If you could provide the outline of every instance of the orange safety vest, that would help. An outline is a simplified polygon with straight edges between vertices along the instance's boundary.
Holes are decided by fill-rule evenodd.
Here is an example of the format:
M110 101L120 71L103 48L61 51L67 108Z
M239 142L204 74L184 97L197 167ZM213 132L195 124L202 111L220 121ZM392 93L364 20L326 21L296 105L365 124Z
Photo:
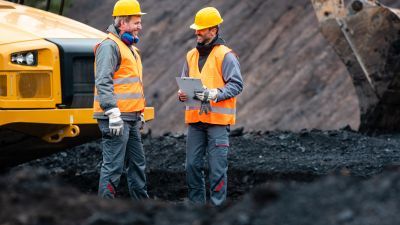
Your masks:
M132 50L117 37L113 34L109 33L106 39L110 39L114 41L118 46L120 53L121 58L121 62L118 70L114 74L113 79L114 91L114 95L117 100L117 105L121 112L122 113L127 113L143 111L145 106L145 100L143 91L142 74L142 65L140 56L136 47L132 46ZM104 111L100 106L99 99L97 94L97 90L95 89L94 107L94 111L95 115L97 114L104 115ZM98 46L96 46L95 51L96 51Z
M209 89L219 88L223 88L225 85L222 72L222 64L224 57L228 53L233 51L224 45L216 45L211 52L208 57L200 73L198 65L199 57L199 51L195 48L188 52L187 56L187 60L189 71L189 77L196 78L200 78L204 86L205 86ZM221 125L231 125L235 124L236 104L236 98L234 97L216 103L210 100L211 110L208 114L203 113L199 115L200 107L186 107L185 116L185 123L193 123L200 122Z

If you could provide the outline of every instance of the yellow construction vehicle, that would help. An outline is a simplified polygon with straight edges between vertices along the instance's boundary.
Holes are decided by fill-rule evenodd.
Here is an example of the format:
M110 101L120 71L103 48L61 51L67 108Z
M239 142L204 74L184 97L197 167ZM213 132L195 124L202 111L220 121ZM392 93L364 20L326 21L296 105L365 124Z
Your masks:
M93 112L92 108L94 87L94 60L93 47L104 38L106 34L89 26L56 14L6 1L0 0L0 161L0 168L17 161L23 161L40 155L74 146L96 139L100 137L96 121L92 118ZM146 106L144 119L149 120L154 118L154 109Z

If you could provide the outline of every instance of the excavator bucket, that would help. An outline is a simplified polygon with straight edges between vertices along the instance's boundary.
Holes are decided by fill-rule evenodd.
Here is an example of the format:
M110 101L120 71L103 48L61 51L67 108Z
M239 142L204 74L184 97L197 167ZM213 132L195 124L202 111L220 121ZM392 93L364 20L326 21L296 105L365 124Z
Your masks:
M340 0L311 0L320 25L320 31L346 66L350 74L359 100L360 112L360 125L359 130L362 132L388 132L400 130L400 11L385 6L374 0L355 0L347 2Z

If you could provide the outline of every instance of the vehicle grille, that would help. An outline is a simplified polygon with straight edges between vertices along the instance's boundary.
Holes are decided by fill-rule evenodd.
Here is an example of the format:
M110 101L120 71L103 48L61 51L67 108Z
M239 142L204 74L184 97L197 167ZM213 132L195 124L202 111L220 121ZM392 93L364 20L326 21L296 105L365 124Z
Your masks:
M18 86L17 96L21 98L51 98L51 93L50 74L48 73L18 73L17 76L17 88Z
M92 107L93 103L94 87L94 57L74 57L73 60L73 99L71 104L71 108L88 108Z
M0 96L7 96L7 76L3 75L0 75Z

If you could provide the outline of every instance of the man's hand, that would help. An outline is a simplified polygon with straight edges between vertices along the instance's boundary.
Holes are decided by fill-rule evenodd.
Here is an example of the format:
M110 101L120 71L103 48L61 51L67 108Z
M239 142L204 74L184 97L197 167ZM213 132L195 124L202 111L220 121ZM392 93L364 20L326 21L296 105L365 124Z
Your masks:
M106 114L109 118L109 126L110 132L112 136L118 136L122 135L123 131L123 127L124 123L120 116L121 114L119 109L117 108L113 108L105 112L105 116Z
M187 95L183 92L180 90L178 92L178 97L179 101L184 102L188 100Z
M201 101L207 101L216 100L218 93L218 89L206 89L203 91L195 92L195 97Z
M144 118L144 113L141 113L140 116L140 121L137 121L140 123L139 130L143 130L146 124L146 122Z

